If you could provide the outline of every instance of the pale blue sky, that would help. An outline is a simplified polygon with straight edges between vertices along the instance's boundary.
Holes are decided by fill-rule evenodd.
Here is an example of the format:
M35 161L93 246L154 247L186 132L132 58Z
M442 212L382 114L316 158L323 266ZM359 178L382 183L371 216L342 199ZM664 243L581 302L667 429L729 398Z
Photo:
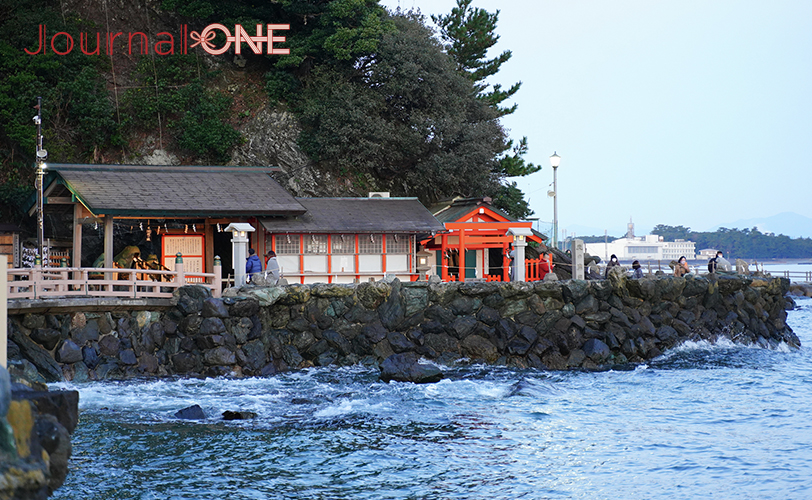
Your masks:
M493 12L500 9L496 53L509 49L514 53L492 83L524 82L516 98L518 112L502 120L513 138L529 137L529 161L544 165L542 171L517 181L541 221L552 221L552 199L546 196L553 174L548 158L555 150L562 158L558 171L560 228L583 226L620 235L631 215L640 234L657 224L684 225L698 231L742 219L765 217L788 211L812 218L812 9L811 0L666 0L474 0L473 5ZM425 14L449 13L455 0L381 0L386 7L418 8Z

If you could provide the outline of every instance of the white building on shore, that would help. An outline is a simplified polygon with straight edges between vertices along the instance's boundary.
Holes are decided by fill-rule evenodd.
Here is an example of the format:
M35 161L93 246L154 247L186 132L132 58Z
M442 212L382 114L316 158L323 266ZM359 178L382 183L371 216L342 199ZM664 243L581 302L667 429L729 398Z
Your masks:
M607 261L613 253L622 261L642 260L676 260L683 256L690 260L695 260L695 242L680 240L672 242L665 242L661 236L653 235L647 235L642 237L620 238L608 243L586 243L586 251L591 255L596 255Z
M677 260L684 255L689 260L694 260L696 255L694 242L678 239L672 242L665 242L661 236L655 235L648 235L641 237L634 237L634 225L630 222L628 226L628 231L625 237L617 239L611 242L599 243L589 243L585 244L587 254L600 256L603 260L608 261L611 255L616 255L621 261L631 261L635 260L646 261L661 260L666 261Z

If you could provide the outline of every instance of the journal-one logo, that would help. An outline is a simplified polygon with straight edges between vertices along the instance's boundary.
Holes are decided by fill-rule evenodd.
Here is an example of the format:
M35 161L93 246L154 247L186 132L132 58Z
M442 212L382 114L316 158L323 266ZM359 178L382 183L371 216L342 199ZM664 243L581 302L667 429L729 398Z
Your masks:
M219 55L228 51L234 43L234 53L241 54L243 42L255 54L289 55L289 49L275 47L274 43L286 42L286 37L274 35L275 31L290 30L290 24L256 24L256 36L252 36L239 24L235 24L233 35L226 26L216 23L207 26L200 32L188 32L188 25L180 25L177 50L181 54L187 54L189 49L199 45L204 51L212 55ZM125 44L127 54L132 54L134 45L136 52L145 55L152 49L156 55L172 55L176 53L176 39L172 33L165 31L157 33L152 41L145 32L128 32L104 33L103 40L101 32L95 32L95 45L89 33L82 32L79 36L79 48L84 55L112 55L117 45ZM58 55L68 55L74 50L75 38L70 34L61 30L48 38L47 26L40 23L38 37L39 45L35 51L24 48L25 52L30 55L46 54L49 50ZM218 48L213 44L218 32L225 34L225 44Z

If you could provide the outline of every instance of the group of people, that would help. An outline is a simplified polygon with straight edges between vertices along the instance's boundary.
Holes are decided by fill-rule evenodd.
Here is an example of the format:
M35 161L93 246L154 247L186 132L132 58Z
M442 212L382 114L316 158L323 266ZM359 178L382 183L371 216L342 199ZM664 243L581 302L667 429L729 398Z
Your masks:
M709 273L724 272L732 272L732 267L729 261L724 258L722 251L717 251L716 256L709 261L708 266ZM681 256L674 267L674 276L681 277L692 272L689 267L685 256ZM631 277L635 279L643 278L643 272L639 261L635 260L632 264L633 273ZM607 279L612 268L620 265L617 257L613 254L607 264L604 277Z
M253 248L249 248L249 256L246 263L245 271L249 281L252 281L254 276L263 272L263 264ZM273 250L269 250L266 254L264 269L267 277L268 275L272 276L272 280L275 284L280 276L280 270L276 254Z

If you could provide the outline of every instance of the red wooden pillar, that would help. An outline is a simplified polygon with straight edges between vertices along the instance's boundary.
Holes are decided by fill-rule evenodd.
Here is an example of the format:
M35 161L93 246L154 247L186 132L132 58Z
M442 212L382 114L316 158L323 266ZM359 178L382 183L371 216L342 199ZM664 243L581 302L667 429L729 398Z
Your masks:
M510 281L509 268L510 264L509 262L509 258L507 257L508 253L508 247L509 243L503 243L503 281Z
M465 279L465 266L466 262L465 255L465 247L464 243L465 235L465 229L459 229L459 257L458 261L459 265L458 267L459 271L459 281L464 283Z
M299 256L300 262L300 283L304 285L304 235L300 233L300 252Z
M328 283L332 283L331 267L332 253L331 236L332 235L328 234L327 243L327 267L328 279Z
M443 234L441 242L441 275L442 281L446 282L449 278L448 273L447 244L448 242L447 238L447 234Z

